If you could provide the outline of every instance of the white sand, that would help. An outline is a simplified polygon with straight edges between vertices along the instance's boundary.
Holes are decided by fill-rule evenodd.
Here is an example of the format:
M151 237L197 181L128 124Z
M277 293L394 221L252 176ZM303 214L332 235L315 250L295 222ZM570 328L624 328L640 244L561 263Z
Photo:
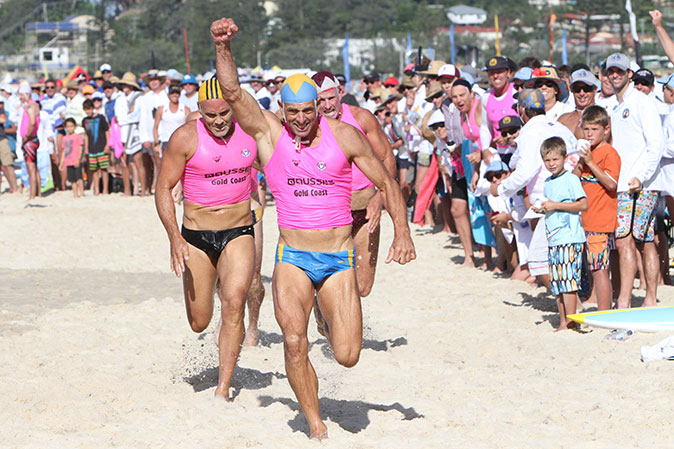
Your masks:
M603 341L606 331L552 333L558 321L555 302L542 291L477 270L460 269L456 263L461 253L456 238L413 229L419 258L409 266L380 265L372 294L363 301L365 339L360 361L354 369L345 369L331 359L329 347L310 322L311 357L319 377L322 412L331 438L323 444L307 440L308 427L285 377L280 331L273 317L269 282L277 233L273 207L266 212L263 272L267 293L262 309L260 346L243 350L233 379L234 403L226 404L212 401L217 374L217 357L211 327L201 335L192 333L186 321L180 281L169 272L168 242L154 210L153 198L90 197L75 201L69 192L30 202L7 194L0 196L0 375L0 448L321 448L556 448L671 447L674 418L674 362L640 363L639 347L658 343L667 334L637 334L625 342ZM392 236L391 222L384 216L382 263ZM659 289L661 305L674 305L674 289L668 287ZM636 291L640 303L644 292Z

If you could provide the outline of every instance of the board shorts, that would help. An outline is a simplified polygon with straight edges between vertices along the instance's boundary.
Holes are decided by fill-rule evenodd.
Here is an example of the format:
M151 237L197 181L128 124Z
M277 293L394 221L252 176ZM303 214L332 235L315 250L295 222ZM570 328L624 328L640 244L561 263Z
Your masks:
M587 255L588 267L590 271L607 270L609 267L609 255L611 250L615 249L615 245L613 235L609 233L592 232L586 231L587 245Z
M67 166L67 179L70 183L74 183L78 181L83 179L82 167L81 165L77 167L73 166Z
M571 293L576 292L581 289L582 268L584 255L584 243L573 243L548 247L548 260L550 280L550 287L552 295L558 295L564 293Z
M650 242L654 241L655 231L655 210L660 192L656 191L651 191L643 190L635 194L627 192L619 192L617 197L618 201L618 223L615 233L615 238L618 239L624 238L632 234L635 240L643 242Z
M36 163L37 161L37 150L39 146L39 141L37 137L32 138L24 141L22 145L22 149L24 157L25 162Z
M221 253L229 242L240 236L249 235L254 237L254 229L252 224L223 230L214 231L212 230L192 230L182 226L181 230L181 234L188 243L204 252L210 259L213 264L216 264Z
M106 170L110 167L110 163L108 155L103 152L99 153L93 153L89 154L89 171Z
M13 164L14 160L8 138L0 139L0 166L8 166Z
M355 250L352 249L334 253L317 252L300 250L293 248L283 244L278 244L275 257L276 263L287 263L302 269L316 287L330 276L334 274L354 267Z

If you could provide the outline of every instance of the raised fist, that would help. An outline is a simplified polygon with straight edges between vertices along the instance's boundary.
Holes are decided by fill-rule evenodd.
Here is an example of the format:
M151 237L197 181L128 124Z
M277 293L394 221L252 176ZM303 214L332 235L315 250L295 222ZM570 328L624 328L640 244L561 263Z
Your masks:
M229 42L238 32L238 27L232 19L228 18L223 18L213 22L211 26L211 35L215 44L220 44Z
M658 10L650 10L649 13L651 17L653 26L656 27L661 26L662 22L662 13Z

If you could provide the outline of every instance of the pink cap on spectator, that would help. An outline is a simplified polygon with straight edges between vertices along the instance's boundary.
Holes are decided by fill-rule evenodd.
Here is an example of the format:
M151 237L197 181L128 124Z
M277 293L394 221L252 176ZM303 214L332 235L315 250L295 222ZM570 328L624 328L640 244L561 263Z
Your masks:
M413 72L415 67L414 63L409 63L411 64L406 65L402 73Z

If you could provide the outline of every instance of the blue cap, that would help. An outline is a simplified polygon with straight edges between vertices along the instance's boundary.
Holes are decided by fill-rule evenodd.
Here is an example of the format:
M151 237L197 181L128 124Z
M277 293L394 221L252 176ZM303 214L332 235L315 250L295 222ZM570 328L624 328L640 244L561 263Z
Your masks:
M475 82L473 76L469 73L465 71L461 70L459 70L460 76L463 79L467 81L472 85L476 83Z
M318 94L316 86L312 79L303 74L294 74L287 78L283 84L281 90L281 99L283 103L299 103L316 100L318 96Z
M196 79L192 74L187 74L182 77L182 80L180 84L181 86L187 84L193 84L199 86L199 84Z
M485 172L485 178L487 173L492 172L506 172L510 171L510 167L501 160L495 160L490 163Z
M533 70L529 67L521 67L515 74L512 78L513 79L524 81L530 80L532 77Z
M666 86L674 89L674 74L670 74L669 76L657 79L657 82Z

